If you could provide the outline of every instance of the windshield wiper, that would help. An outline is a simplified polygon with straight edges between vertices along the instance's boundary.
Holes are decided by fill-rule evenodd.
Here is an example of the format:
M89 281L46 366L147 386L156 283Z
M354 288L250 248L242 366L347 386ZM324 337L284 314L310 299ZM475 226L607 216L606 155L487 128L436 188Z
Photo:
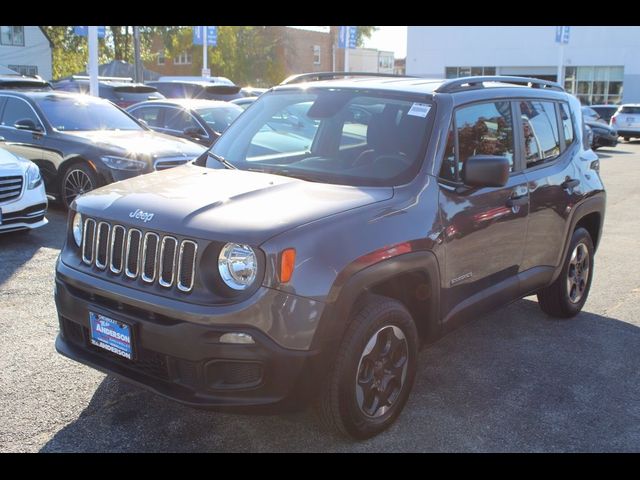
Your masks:
M210 151L208 154L228 169L237 169L237 168L222 156L214 153Z

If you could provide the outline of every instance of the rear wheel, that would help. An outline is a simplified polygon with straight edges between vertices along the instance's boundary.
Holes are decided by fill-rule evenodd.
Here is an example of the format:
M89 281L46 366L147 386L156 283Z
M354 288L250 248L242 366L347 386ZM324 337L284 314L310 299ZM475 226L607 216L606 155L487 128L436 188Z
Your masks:
M593 268L594 250L592 240L588 232L583 228L578 228L573 234L568 254L561 273L555 282L538 293L539 304L542 310L549 315L561 318L569 318L578 314L584 305L587 299L593 275Z
M76 163L67 168L62 178L60 189L60 195L64 208L68 209L73 201L76 197L94 189L98 186L98 177L91 167L85 163Z
M391 425L403 409L413 384L417 364L418 336L415 323L402 303L386 297L372 295L365 305L354 317L341 343L335 363L329 375L319 403L319 414L324 424L330 428L357 439L365 439L380 433Z

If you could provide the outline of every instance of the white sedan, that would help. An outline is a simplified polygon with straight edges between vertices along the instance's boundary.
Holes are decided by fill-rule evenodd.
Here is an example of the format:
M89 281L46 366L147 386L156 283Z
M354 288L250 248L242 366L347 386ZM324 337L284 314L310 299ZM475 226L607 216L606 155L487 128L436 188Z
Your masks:
M48 204L43 181L38 166L32 162L0 148L0 233L11 231L28 230L46 225L48 221L45 217Z

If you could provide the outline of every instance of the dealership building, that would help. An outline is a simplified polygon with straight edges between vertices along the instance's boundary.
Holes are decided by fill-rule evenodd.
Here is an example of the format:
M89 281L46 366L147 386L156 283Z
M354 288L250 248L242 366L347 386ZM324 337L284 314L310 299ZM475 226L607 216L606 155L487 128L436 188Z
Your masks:
M567 44L556 43L556 26L451 26L408 26L406 74L432 78L453 78L472 75L517 75L557 81L558 66L562 63L564 69L565 89L579 98L583 104L628 103L640 103L640 27L618 26L571 26L569 32L569 40Z

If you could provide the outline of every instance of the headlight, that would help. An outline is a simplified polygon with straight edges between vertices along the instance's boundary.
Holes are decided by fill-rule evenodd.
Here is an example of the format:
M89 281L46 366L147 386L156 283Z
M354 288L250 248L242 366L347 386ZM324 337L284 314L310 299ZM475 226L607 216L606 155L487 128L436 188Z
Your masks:
M108 167L116 170L137 171L143 170L147 165L145 162L128 158L123 157L111 156L102 156L101 159Z
M80 213L76 213L73 219L72 225L72 229L74 240L78 247L80 247L82 240L83 230L83 226L82 217Z
M41 175L40 170L37 165L32 163L27 169L26 173L27 189L33 189L37 187L42 183L42 179Z
M227 243L222 249L218 259L218 268L222 279L226 285L235 290L244 290L250 286L255 280L257 272L257 259L255 253L251 247L246 245L231 243Z

